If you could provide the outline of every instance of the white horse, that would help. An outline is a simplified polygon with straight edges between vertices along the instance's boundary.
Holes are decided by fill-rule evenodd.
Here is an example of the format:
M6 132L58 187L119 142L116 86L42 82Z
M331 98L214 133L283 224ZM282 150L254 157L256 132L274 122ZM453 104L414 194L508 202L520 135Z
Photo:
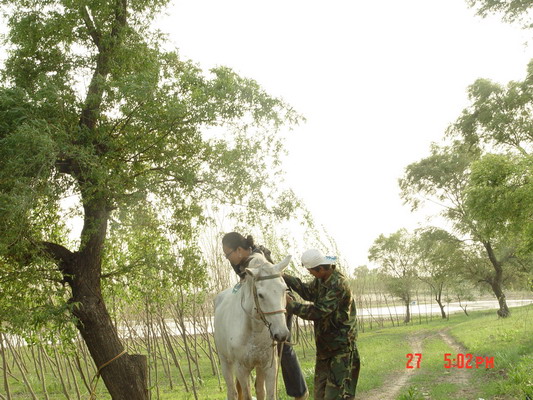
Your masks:
M281 263L274 265L268 262L262 254L254 253L246 271L246 276L240 288L230 288L218 294L215 300L214 335L215 343L221 363L221 368L227 387L227 400L252 400L250 377L251 371L256 368L256 395L258 400L276 400L276 378L278 358L275 342L284 342L289 334L285 319L286 295L287 287L282 277L282 273L292 257L286 257ZM241 393L237 392L235 376L241 389Z

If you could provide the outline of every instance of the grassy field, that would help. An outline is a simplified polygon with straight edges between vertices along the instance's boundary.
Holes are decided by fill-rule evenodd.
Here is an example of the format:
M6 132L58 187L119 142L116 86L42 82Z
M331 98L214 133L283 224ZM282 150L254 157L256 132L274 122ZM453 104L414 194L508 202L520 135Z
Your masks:
M360 333L358 343L362 364L356 399L379 399L390 398L403 400L414 399L485 399L533 399L533 306L512 308L512 316L506 319L499 319L494 310L472 313L469 318L463 314L452 315L449 320L436 320L399 327L389 327ZM169 363L158 362L157 376L153 367L150 376L152 399L177 400L225 400L225 385L222 378L214 374L208 358L203 356L199 361L200 378L194 380L196 398L193 392L190 377L186 389L176 367L168 374L163 374L164 369L172 368ZM21 375L12 369L12 375L8 377L12 399L45 399L42 380L38 379L38 373L28 368L26 377L36 396L32 397ZM70 378L66 391L55 374L46 373L44 382L49 399L77 399L88 399L89 393L81 381L76 382L78 389ZM307 343L312 343L311 337L300 337L296 348L311 394L313 389L314 351ZM493 357L494 368L486 368L485 364L476 369L473 361L472 368L445 368L445 356L448 352L454 359L459 354L471 354L475 357ZM405 355L416 353L423 355L418 369L415 357L411 363L414 368L407 368L408 359ZM103 383L98 382L97 399L108 399ZM280 400L287 400L280 371L278 392ZM189 373L186 360L182 360L182 368L186 379ZM7 397L0 379L0 399Z

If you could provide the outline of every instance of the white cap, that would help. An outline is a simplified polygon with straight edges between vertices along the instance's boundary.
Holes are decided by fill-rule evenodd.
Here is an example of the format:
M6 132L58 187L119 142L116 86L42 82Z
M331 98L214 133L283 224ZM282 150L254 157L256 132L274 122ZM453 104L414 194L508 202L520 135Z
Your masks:
M328 265L335 264L336 260L336 257L328 256L324 256L320 250L314 249L309 249L303 253L301 259L303 266L309 269L321 265Z

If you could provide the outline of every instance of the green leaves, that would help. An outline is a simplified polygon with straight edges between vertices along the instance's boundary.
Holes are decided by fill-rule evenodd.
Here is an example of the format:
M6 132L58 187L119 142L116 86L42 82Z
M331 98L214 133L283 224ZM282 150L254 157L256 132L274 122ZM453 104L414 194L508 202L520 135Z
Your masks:
M376 263L380 266L380 270L389 292L398 297L408 304L410 300L413 288L416 283L417 272L416 257L412 240L412 236L404 228L388 236L381 235L375 240L369 251L368 259Z
M240 212L241 220L254 220L259 214L283 220L293 214L299 203L291 192L281 193L277 187L281 176L280 157L284 151L279 129L282 125L296 123L302 119L289 105L265 92L256 81L242 77L229 68L219 67L207 72L191 61L180 58L177 51L169 50L160 33L153 30L150 23L168 0L92 1L72 0L16 1L3 0L10 30L7 36L9 55L2 72L5 84L0 90L0 262L7 266L0 270L0 283L18 268L26 273L4 306L13 303L7 314L27 303L41 304L33 295L52 299L68 311L64 288L59 282L63 277L72 287L72 296L76 298L77 279L82 275L93 284L92 293L99 293L102 276L106 295L118 295L133 302L145 301L146 296L163 300L180 289L199 288L206 279L202 252L197 245L199 233L207 218L205 204L213 204ZM70 222L70 211L84 218L82 234L76 237L65 228ZM43 255L43 240L63 246L54 263ZM35 291L16 296L33 277L38 287Z
M466 200L466 203L474 217L483 222L494 236L506 237L508 241L516 244L522 251L529 252L533 251L533 160L531 156L524 157L500 154L488 154L473 164Z
M456 141L450 146L442 146L432 145L430 156L407 166L404 177L399 180L402 200L411 205L413 210L418 208L427 198L435 198L438 202L446 207L446 212L451 212L450 217L457 221L460 217L463 191L467 183L470 163L479 157L479 150L472 146ZM460 213L455 215L455 211Z
M35 118L36 110L28 102L22 91L14 89L0 90L0 114L3 118L0 130L0 229L3 233L0 239L0 248L5 249L1 254L25 258L21 254L16 255L17 251L28 250L31 246L31 240L49 238L54 230L48 224L57 220L53 217L56 209L59 190L52 184L58 178L53 172L58 150L53 138L54 128L41 119Z
M479 79L469 87L469 97L472 102L471 106L465 109L459 119L450 128L448 134L457 137L462 137L466 143L474 145L483 144L505 150L518 151L523 154L531 153L533 140L533 61L528 64L526 79L522 82L511 82L505 87L484 79Z
M413 244L412 235L408 233L404 228L388 236L380 235L375 241L369 251L369 260L377 262L386 274L390 275L396 278L409 279L416 276L416 255Z
M486 154L478 160L472 160L470 167L471 172L467 184L463 190L465 197L465 206L471 218L477 221L477 229L484 237L506 241L512 246L527 252L532 250L531 238L533 231L531 224L533 213L531 208L533 192L531 181L533 175L531 154L533 142L533 61L528 65L526 78L521 82L510 82L505 87L482 79L478 80L470 87L469 92L472 103L450 129L448 134L463 139L466 144L478 146L486 150Z
M492 13L501 14L504 20L504 21L511 22L518 21L522 23L525 28L529 28L532 27L532 22L530 18L530 10L533 4L530 0L468 0L469 7L477 7L477 14L485 17Z

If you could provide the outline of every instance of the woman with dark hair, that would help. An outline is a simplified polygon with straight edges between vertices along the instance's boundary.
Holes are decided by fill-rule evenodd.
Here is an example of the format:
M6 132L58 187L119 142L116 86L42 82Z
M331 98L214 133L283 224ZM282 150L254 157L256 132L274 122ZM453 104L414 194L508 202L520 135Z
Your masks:
M245 237L236 232L231 232L224 235L222 241L223 251L225 256L229 261L233 269L242 280L246 275L245 269L246 269L250 260L250 256L254 253L261 253L269 262L274 264L271 257L271 252L266 248L262 246L256 246L251 235ZM295 398L295 400L307 400L309 395L306 383L299 364L297 356L292 346L284 345L281 356L281 366L283 378L285 384L287 395ZM292 324L292 314L287 314L287 326L290 332ZM290 342L290 335L288 339Z
M236 232L230 232L223 236L222 242L224 255L230 262L234 270L241 279L244 279L246 274L245 269L247 268L249 261L249 257L254 253L261 253L269 262L274 264L271 258L271 252L262 246L255 246L253 237L250 235L245 238L240 234Z

